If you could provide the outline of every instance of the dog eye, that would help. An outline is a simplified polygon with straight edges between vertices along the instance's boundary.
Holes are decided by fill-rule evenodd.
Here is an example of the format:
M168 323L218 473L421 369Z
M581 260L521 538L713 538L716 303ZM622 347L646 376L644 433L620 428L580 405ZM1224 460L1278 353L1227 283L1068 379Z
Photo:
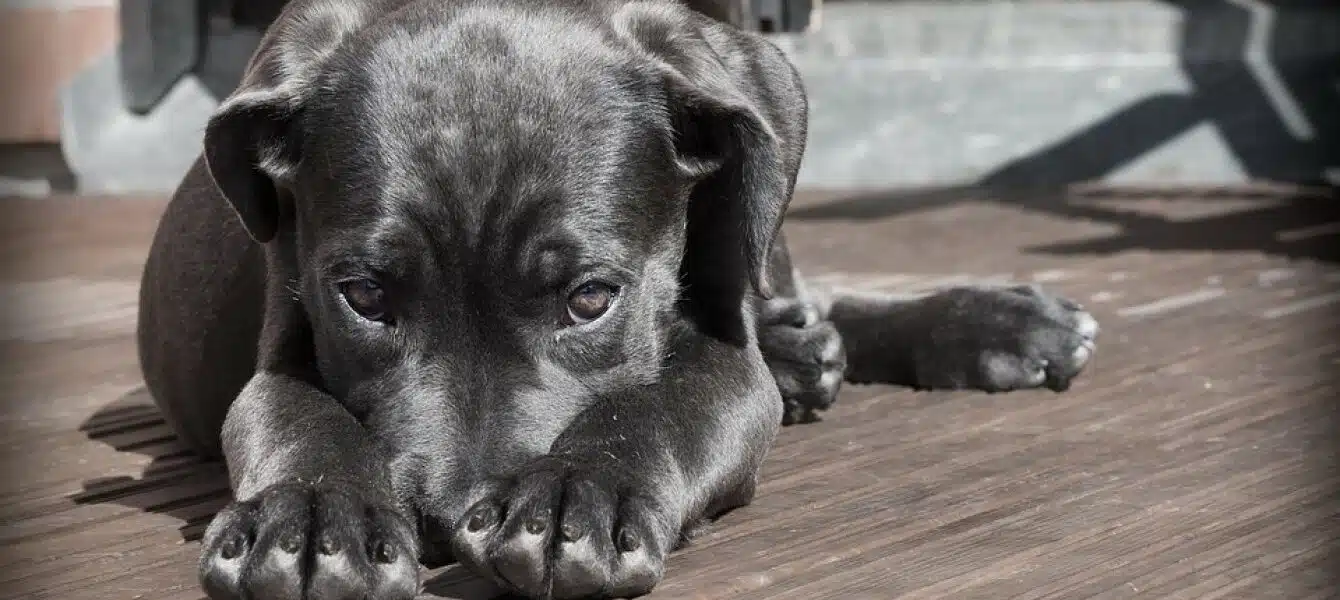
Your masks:
M374 321L384 321L388 318L385 303L385 293L383 289L377 282L367 279L359 279L345 282L340 284L340 291L346 302L356 313L366 319Z
M600 282L587 282L575 290L568 298L566 324L571 325L588 323L601 317L607 312L617 292L616 287Z

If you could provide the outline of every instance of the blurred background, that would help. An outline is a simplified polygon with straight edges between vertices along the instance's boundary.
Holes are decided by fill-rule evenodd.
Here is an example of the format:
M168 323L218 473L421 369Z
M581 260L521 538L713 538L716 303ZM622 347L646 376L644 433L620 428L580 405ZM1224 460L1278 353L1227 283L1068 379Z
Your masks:
M1265 182L1333 185L1339 176L1340 3L1329 0L950 0L946 1L692 0L700 10L743 27L765 32L792 57L807 82L812 104L811 137L800 181L801 188L909 190L1062 186L1074 183L1223 186ZM215 104L232 89L263 28L283 5L282 0L2 0L0 15L0 190L12 194L169 192L197 152L203 124ZM888 194L880 202L904 199Z

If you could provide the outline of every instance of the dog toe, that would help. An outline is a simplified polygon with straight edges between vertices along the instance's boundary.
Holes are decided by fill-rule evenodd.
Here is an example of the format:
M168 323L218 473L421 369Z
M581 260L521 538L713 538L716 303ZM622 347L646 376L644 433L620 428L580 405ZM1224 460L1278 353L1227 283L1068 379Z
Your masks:
M982 354L980 379L974 386L988 392L1002 392L1033 388L1043 385L1047 377L1048 361L1032 358L1011 352L986 351ZM949 388L962 387L974 378L968 374L961 374L938 382L937 387Z
M248 503L236 503L227 507L215 517L205 535L206 548L201 557L200 578L202 585L209 597L218 600L242 599L241 576L244 566L250 559L253 547L255 519L254 506Z
M488 549L493 536L501 524L504 515L496 499L490 497L478 502L467 511L458 524L452 539L452 545L455 557L461 562L481 573L489 573L492 569L489 563Z
M304 557L311 520L309 510L311 500L309 491L295 486L289 486L266 492L258 503L256 514L258 519L255 544L240 582L244 598L281 598L300 597L307 573Z
M611 577L609 550L600 547L590 538L573 541L563 541L557 548L553 570L552 594L554 598L585 598L597 595Z
M610 479L608 475L559 458L547 457L538 459L535 466L468 511L457 529L455 547L462 562L480 575L493 578L500 586L525 597L544 597L558 600L636 596L649 591L660 578L664 553L649 524L655 522L652 511L637 498L620 493L629 486Z
M820 321L803 328L783 325L768 326L760 330L760 348L781 394L785 406L783 425L817 421L817 413L830 407L836 399L846 373L845 345L833 322Z
M1078 309L1074 314L1075 328L1076 332L1086 340L1095 340L1100 332L1100 327L1098 321L1089 313Z
M634 597L648 593L663 576L664 549L660 548L651 532L649 515L650 511L640 507L638 502L630 502L625 505L624 514L614 536L617 553L616 567L610 592L612 597Z
M590 480L578 479L569 482L564 495L564 505L553 567L552 590L554 598L585 598L598 594L612 577L614 546L611 530L613 501L608 498L609 493Z
M820 321L818 306L792 298L775 298L763 303L758 318L760 326L783 326L795 328L807 328Z
M410 599L417 591L418 577L409 527L393 510L368 506L354 490L320 489L305 485L280 485L265 490L251 501L234 503L219 513L206 532L200 568L200 581L208 596L216 600L248 599L319 598L334 600L357 600L369 597L390 600Z
M455 546L461 561L481 573L495 577L498 584L529 597L541 597L547 595L548 569L548 555L554 528L548 490L535 490L545 492L545 496L527 495L524 490L515 489L504 499L485 499L466 513L457 534Z
M545 595L546 569L547 536L540 534L523 533L501 540L492 553L492 565L498 576L502 579L502 583L528 597L540 597Z

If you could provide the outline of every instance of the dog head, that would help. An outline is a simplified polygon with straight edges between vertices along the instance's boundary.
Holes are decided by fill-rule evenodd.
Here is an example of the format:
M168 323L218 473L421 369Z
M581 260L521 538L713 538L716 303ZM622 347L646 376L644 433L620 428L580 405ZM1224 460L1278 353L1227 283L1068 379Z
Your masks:
M282 335L309 348L320 385L338 398L399 456L392 470L399 493L422 510L456 516L469 500L460 486L480 474L503 472L521 460L545 452L562 427L591 402L656 382L677 337L690 330L742 345L753 341L750 295L768 291L767 262L792 185L780 144L754 86L742 83L691 13L673 3L647 2L601 8L505 7L490 3L297 2L271 27L237 91L222 104L206 129L205 157L214 181L254 239L267 245L272 267L272 302L291 303L297 316Z

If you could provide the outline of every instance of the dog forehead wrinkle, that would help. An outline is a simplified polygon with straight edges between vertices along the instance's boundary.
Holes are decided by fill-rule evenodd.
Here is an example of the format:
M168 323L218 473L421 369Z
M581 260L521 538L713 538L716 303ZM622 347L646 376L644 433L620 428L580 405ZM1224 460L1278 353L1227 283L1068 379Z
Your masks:
M367 212L355 211L328 211L322 220L322 235L317 244L315 260L321 268L336 271L361 269L390 270L392 275L405 276L408 269L416 260L428 239L418 221L409 217L406 210L387 203L374 203ZM355 275L356 273L337 273L327 275Z
M479 107L488 102L501 102L510 107L529 106L533 108L570 104L575 92L580 98L592 95L595 90L573 84L586 83L572 75L598 73L602 63L617 62L617 55L592 47L592 28L558 18L508 17L518 11L480 10L466 6L447 16L447 22L417 30L388 27L361 52L364 68L383 85L402 85L416 80L437 81L444 83L436 88L436 98L472 101ZM581 55L586 61L577 65L566 59ZM403 89L388 90L384 96L400 95Z
M405 197L393 201L404 223L415 223L422 232L423 241L444 265L453 264L462 267L473 262L483 273L528 277L533 273L600 267L631 271L643 260L637 256L646 252L644 241L650 228L645 210L638 210L636 200L622 193L586 189L562 190L531 174L517 173L517 177L484 187L484 183L465 184L449 179L401 183Z
M453 191L454 199L488 197L499 179L529 177L555 182L585 199L622 197L645 206L646 196L662 182L636 181L639 169L669 160L665 109L648 74L630 64L624 54L601 46L613 43L595 28L562 15L555 19L542 10L508 9L502 17L490 11L462 8L443 26L399 30L387 24L347 66L356 94L336 91L335 96L350 96L350 102L326 102L332 110L358 112L348 118L355 139L340 146L360 148L376 166L359 178L374 177L390 187L417 180L423 188L431 178ZM505 44L509 52L485 52L476 47L482 42L489 48ZM513 12L521 16L514 23L501 18ZM335 88L351 85L332 79Z

